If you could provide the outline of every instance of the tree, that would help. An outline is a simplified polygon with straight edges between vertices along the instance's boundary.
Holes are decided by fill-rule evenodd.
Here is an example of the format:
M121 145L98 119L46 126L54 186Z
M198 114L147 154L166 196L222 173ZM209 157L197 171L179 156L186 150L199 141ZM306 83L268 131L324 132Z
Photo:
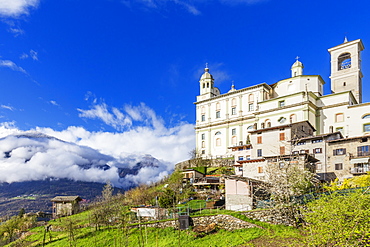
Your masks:
M324 196L317 200L311 202L306 205L306 210L303 212L306 223L305 229L307 232L309 246L370 246L370 206L370 200L369 187L366 191L358 190L354 192L342 193L344 192L337 192Z
M296 156L292 155L284 158L280 157L267 163L266 172L266 183L262 183L259 188L269 194L272 202L271 206L275 208L280 217L287 219L295 226L298 226L302 219L300 212L300 204L297 198L309 192L313 186L315 181L315 174L304 167L307 162L307 155L303 156ZM263 192L262 196L266 196Z

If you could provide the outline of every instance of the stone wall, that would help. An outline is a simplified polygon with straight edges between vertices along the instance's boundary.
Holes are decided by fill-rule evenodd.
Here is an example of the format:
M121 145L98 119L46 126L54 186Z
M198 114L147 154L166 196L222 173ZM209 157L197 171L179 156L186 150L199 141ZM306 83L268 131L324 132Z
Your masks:
M220 214L220 215L209 216L197 217L192 217L194 227L195 226L206 226L211 224L212 223L216 223L217 227L227 230L232 230L248 228L256 227L260 228L260 227L254 224L241 220L229 215L224 215ZM146 224L147 227L157 227L161 228L172 227L176 229L178 229L179 224L178 220L170 220L172 221L158 222L159 223Z
M281 214L275 209L268 209L266 210L256 210L245 212L239 212L242 214L251 219L258 220L262 222L267 222L273 224L278 224L290 226L293 226L295 222L294 222L286 217L281 216Z

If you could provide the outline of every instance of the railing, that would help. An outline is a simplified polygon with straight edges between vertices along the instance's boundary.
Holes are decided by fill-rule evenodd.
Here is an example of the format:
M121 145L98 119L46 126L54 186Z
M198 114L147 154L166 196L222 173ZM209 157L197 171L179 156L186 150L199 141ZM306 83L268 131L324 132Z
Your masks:
M368 167L353 167L355 168L350 168L350 173L353 174L359 174L366 173L370 171L370 168Z

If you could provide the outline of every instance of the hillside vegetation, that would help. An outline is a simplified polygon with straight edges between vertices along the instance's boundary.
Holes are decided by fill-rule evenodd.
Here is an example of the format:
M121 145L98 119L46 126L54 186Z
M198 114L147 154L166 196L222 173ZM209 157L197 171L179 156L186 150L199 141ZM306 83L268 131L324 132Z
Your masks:
M228 246L370 246L370 235L368 230L370 226L370 202L369 187L349 190L342 190L336 185L329 186L334 191L314 196L300 211L303 221L296 228L280 225L274 225L249 219L241 213L217 209L203 209L199 211L206 203L202 200L192 200L182 204L179 208L177 203L195 195L190 187L181 187L181 173L175 172L171 177L161 183L150 186L140 186L125 193L112 196L113 189L108 183L104 188L101 195L87 211L71 216L50 221L47 225L33 227L36 223L21 214L2 224L0 228L1 244L8 246L140 246L210 246L215 247ZM214 224L208 226L200 230L194 226L187 230L179 230L172 227L161 229L152 225L157 221L151 221L138 218L130 209L135 206L153 204L157 203L173 212L186 208L198 216L208 216L218 214L227 214L256 225L255 227L231 231L227 231ZM366 175L361 181L369 179L370 175Z

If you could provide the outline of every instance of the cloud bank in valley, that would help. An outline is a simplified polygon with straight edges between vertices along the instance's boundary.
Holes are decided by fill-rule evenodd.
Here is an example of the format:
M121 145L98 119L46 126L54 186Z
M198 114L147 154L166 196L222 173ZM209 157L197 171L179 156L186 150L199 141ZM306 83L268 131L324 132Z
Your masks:
M175 163L188 159L190 150L194 149L194 125L186 123L180 123L176 126L166 127L161 118L156 115L154 111L143 104L136 106L126 106L124 111L115 110L111 112L108 106L98 105L92 106L90 110L103 107L107 109L90 115L85 114L87 110L80 110L81 117L98 118L108 125L114 126L121 130L116 132L91 132L82 127L71 126L61 131L39 127L27 132L20 130L12 123L3 123L0 127L0 182L12 182L36 180L51 178L67 178L75 180L106 183L109 179L115 186L124 187L134 186L138 184L156 182L172 172ZM114 114L115 118L106 117L110 114ZM123 120L121 125L118 119Z

